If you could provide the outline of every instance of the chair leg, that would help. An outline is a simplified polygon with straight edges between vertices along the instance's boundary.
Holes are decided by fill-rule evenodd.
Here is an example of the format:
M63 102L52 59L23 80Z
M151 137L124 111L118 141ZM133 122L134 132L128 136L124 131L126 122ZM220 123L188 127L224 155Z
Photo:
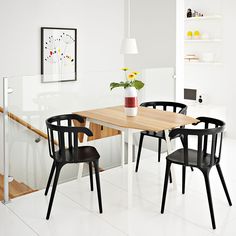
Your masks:
M135 172L138 172L138 169L140 160L141 152L143 141L144 136L141 132L140 135L139 146L138 150L137 159L136 165Z
M172 183L172 176L171 171L170 169L169 176L169 182Z
M158 142L158 162L160 162L161 152L161 147L162 141L159 137Z
M168 184L168 179L170 171L171 163L172 162L168 161L167 160L166 165L165 178L164 183L163 194L162 198L161 213L162 214L164 213L165 203L167 190Z
M45 191L44 195L47 196L48 192L51 182L55 169L56 165L54 160L53 162L50 173L49 177Z
M89 162L89 170L90 180L90 184L91 190L92 192L94 188L93 187L93 173L92 166L92 162Z
M218 165L220 164L216 165L217 170L223 186L227 199L230 206L232 206L232 203L229 195L225 181L223 175L220 165Z
M209 206L210 214L211 215L212 227L214 229L216 229L216 227L214 213L212 200L211 191L209 177L209 171L208 171L204 173L203 172L204 176L205 182L207 194Z
M95 175L96 179L97 191L98 200L99 208L99 212L101 213L103 212L102 207L101 191L100 184L99 170L98 165L98 161L94 161Z
M182 166L182 194L185 194L185 186L186 172L186 166Z
M60 171L63 165L59 164L60 165L56 165L56 171L53 184L52 190L49 203L48 209L46 217L47 221L50 217L50 215L54 199L55 194L58 181L59 177Z

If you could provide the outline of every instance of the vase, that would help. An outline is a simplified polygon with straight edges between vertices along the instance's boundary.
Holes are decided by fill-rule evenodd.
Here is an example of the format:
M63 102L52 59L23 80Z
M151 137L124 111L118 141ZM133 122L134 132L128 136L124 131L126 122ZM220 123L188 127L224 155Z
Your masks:
M125 90L125 103L124 107L125 113L127 116L136 116L138 111L138 106L137 91L135 87L127 87Z

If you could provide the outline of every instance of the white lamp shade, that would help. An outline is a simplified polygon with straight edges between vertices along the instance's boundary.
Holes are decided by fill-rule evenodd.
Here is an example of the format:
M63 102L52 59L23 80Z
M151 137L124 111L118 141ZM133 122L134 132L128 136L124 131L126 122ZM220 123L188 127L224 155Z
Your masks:
M126 38L124 39L123 40L121 46L121 50L119 51L123 54L137 54L138 52L138 50L136 40L135 38Z

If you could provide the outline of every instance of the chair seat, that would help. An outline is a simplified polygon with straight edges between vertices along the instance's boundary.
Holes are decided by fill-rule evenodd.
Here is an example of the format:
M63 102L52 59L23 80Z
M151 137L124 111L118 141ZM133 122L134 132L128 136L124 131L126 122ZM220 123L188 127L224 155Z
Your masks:
M177 164L184 165L184 150L183 148L175 151L166 157L166 159L172 162ZM191 166L196 167L197 165L197 150L189 149L188 150L188 166ZM209 154L206 155L206 156L202 158L201 166L202 168L210 166L210 161L211 159ZM216 158L214 158L214 162L213 165L217 164L218 163L218 159Z
M97 148L95 148L91 146L81 146L83 147L78 147L78 155L75 156L75 150L74 148L65 150L65 157L64 162L73 163L85 162L89 162L93 161L98 160L100 156L96 149ZM56 152L55 153L55 160L58 162L62 162L62 157L59 151L58 151Z
M143 131L141 132L144 136L145 135L158 138L165 139L165 135L163 131L156 132L152 131Z
M145 135L158 138L166 140L165 139L165 135L164 131L155 132L153 131L144 131L140 132L144 135ZM178 135L174 138L180 137L180 135Z

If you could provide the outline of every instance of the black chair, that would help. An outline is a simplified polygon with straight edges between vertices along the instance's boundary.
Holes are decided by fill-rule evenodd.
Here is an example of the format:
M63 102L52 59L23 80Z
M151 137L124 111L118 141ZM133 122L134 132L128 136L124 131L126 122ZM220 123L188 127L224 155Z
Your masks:
M180 113L186 115L187 111L187 107L185 104L174 102L158 101L154 101L152 102L146 102L141 104L140 106L147 107L151 107L154 109L160 109L165 111L167 110ZM142 131L140 134L139 146L138 151L136 166L135 172L136 171L137 173L138 170L140 159L143 141L145 135L150 136L156 138L158 138L158 162L160 162L161 150L161 146L162 140L165 140L165 135L164 131L159 132L147 131Z
M47 195L54 172L56 172L55 175L48 209L46 219L49 219L52 206L59 176L61 169L65 164L78 163L89 163L90 183L91 191L93 191L93 179L92 164L94 165L95 173L97 188L98 201L99 207L99 212L102 213L102 205L100 184L99 171L99 161L100 155L94 147L90 146L82 146L78 147L78 134L81 133L88 136L92 136L94 134L88 128L82 127L72 127L73 121L74 120L84 124L84 120L81 116L74 114L69 114L65 115L60 115L52 117L46 120L49 148L49 155L53 158L53 162L46 188L45 192L45 196Z
M232 205L231 201L221 169L220 164L222 143L223 137L223 132L226 124L222 121L217 119L203 117L196 118L200 121L198 124L203 124L205 128L201 129L178 129L172 130L169 134L171 138L181 135L183 138L184 148L178 150L172 153L166 157L166 168L162 201L161 209L161 213L164 213L165 202L167 189L168 185L168 177L170 169L172 163L182 165L182 193L185 194L185 176L186 166L195 167L201 170L204 176L209 206L212 224L213 229L217 228L216 227L213 208L210 185L209 176L210 171L213 166L216 166L217 170L223 186L228 202L230 206ZM190 149L189 147L188 140L189 136L197 136L197 149Z

